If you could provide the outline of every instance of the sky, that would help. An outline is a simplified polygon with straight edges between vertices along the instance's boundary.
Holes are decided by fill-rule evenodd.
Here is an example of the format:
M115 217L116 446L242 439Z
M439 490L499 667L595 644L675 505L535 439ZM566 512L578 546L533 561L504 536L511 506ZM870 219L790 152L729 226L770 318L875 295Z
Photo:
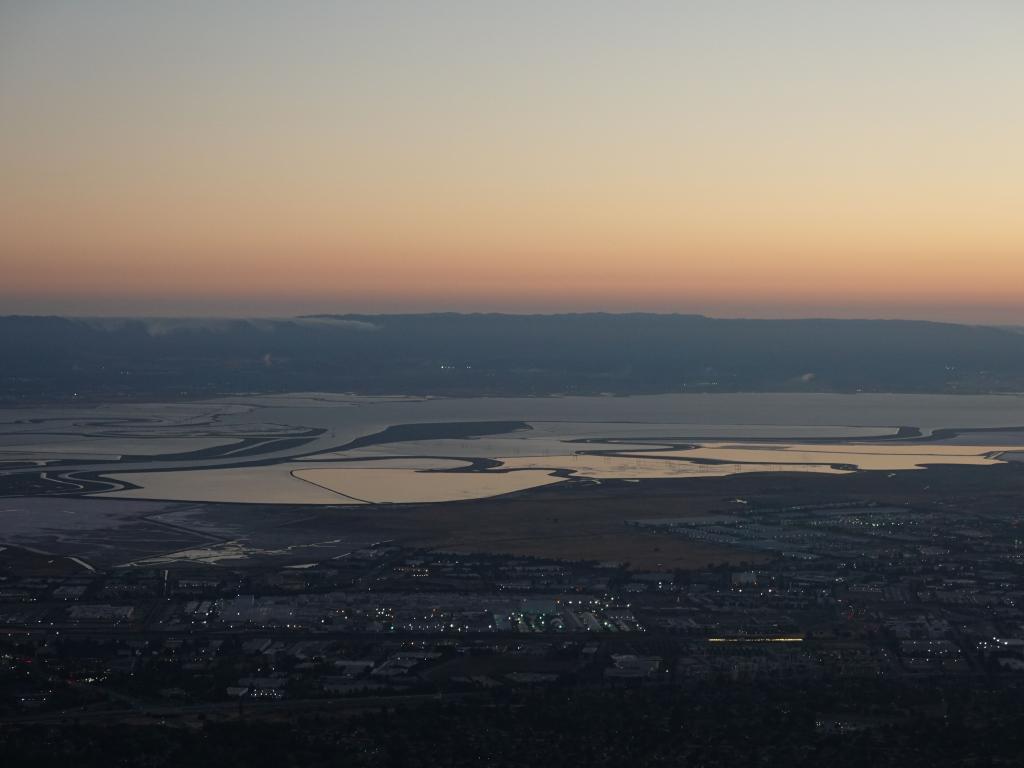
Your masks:
M281 315L321 312L466 311L653 311L753 317L910 317L982 323L1024 323L1024 4L1018 0L806 0L412 2L0 0L0 313L107 315Z

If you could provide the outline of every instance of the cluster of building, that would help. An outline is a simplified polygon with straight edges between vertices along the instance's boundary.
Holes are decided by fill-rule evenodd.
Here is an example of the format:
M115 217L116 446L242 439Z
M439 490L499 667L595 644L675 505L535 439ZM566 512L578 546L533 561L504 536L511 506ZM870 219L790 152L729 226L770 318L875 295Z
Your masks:
M655 536L676 536L728 545L757 555L757 566L722 566L689 571L640 572L610 563L569 563L487 555L446 555L387 546L373 547L338 561L292 567L131 569L108 573L23 575L9 569L0 576L0 711L66 706L69 700L237 702L442 692L553 685L680 685L716 679L776 681L843 678L918 679L1024 676L1024 552L1014 516L864 505L832 505L812 508L755 509L693 517L629 522Z

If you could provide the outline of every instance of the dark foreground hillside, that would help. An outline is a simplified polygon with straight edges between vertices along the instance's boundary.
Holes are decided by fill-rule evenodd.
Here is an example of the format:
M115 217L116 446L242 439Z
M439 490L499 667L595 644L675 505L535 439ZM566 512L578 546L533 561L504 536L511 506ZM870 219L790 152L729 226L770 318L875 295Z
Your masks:
M718 320L700 316L639 314L501 315L348 315L269 320L121 319L114 320L0 316L0 398L7 402L125 397L185 397L237 392L311 391L467 395L494 394L611 393L624 394L694 391L817 391L986 392L1024 389L1024 335L1009 329L904 321L820 320Z
M147 724L110 726L69 722L61 725L3 726L0 730L0 749L6 765L61 766L218 766L340 766L394 768L437 766L731 766L900 766L1017 766L1024 751L1024 706L1018 690L994 690L931 684L894 686L870 681L760 685L722 680L687 689L668 686L612 690L563 690L467 700L454 704L434 702L413 708L261 718L243 713L232 721L182 723L169 720Z

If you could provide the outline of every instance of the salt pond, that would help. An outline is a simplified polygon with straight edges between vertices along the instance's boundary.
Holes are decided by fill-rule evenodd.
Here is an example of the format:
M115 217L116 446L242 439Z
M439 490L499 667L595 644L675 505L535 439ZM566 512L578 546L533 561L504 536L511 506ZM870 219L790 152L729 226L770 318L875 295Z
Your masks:
M1001 396L769 394L688 394L627 397L471 398L365 397L338 394L302 393L169 404L122 404L88 408L0 410L0 479L36 470L31 463L45 460L53 484L69 476L109 477L113 482L102 495L121 498L325 505L456 500L489 497L565 481L567 476L598 480L716 476L744 472L795 471L835 473L851 469L902 471L930 464L994 464L1024 451L1024 396ZM418 425L404 432L380 434L399 425ZM138 486L114 491L117 482Z

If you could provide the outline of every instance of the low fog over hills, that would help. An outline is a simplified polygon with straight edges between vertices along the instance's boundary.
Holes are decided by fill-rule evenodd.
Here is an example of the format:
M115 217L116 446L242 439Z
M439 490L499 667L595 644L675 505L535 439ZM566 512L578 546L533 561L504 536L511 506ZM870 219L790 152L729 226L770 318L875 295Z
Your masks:
M313 316L288 319L115 319L9 316L0 319L1 389L7 402L78 398L201 396L234 392L326 390L368 393L449 394L645 393L691 391L821 391L986 392L1024 389L1024 336L1015 329L908 321L866 320L736 320L687 315L625 314L505 315L426 314Z

